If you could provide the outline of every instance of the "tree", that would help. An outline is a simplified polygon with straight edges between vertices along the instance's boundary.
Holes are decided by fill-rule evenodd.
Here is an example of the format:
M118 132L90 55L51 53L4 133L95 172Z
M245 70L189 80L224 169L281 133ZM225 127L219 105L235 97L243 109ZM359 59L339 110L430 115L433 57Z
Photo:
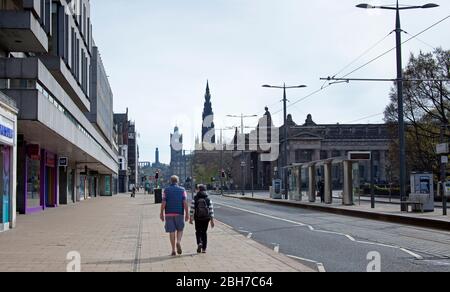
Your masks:
M449 96L449 82L427 81L404 81L404 114L406 126L406 150L408 170L421 171L438 171L440 162L438 156L435 151L436 145L440 140L441 125L449 126L450 101ZM439 48L430 53L425 53L421 52L417 57L412 54L407 67L404 72L404 80L413 80L450 79L450 51ZM391 130L398 134L398 99L396 85L391 89L390 98L391 101L385 111L385 121L391 125ZM399 152L398 139L391 144L391 151L390 162L393 169L399 169L398 152ZM445 136L447 140L450 137L449 132L445 129Z
M221 172L222 168L226 171L230 170L232 166L232 152L226 152L222 153L219 151L196 151L193 160L193 175L196 179L196 183L199 184L199 183L209 185L213 184L210 178L215 178L216 182L220 181ZM223 165L220 165L222 161Z

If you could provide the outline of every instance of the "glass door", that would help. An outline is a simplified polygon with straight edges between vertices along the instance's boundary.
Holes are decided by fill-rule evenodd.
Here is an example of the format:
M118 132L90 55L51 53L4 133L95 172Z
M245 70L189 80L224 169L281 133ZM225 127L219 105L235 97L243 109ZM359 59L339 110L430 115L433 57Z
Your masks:
M11 160L10 153L10 147L2 147L1 163L2 169L2 179L1 184L2 188L2 218L2 223L9 223L10 201L10 178L11 180L10 173L10 158Z

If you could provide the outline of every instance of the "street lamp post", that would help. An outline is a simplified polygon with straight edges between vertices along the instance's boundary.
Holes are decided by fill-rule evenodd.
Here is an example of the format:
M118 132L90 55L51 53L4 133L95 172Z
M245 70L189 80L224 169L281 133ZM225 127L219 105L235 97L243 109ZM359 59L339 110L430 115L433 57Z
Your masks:
M246 183L245 169L246 165L245 160L245 156L246 142L244 130L245 129L244 124L244 119L247 118L252 118L259 117L256 115L247 115L241 114L240 116L234 115L227 115L227 117L234 118L240 118L241 120L241 135L243 135L244 142L243 149L241 155L241 169L242 189L242 194L244 197L245 193Z
M447 216L447 199L446 195L445 190L446 175L447 165L446 161L445 162L442 156L440 160L441 164L441 178L440 176L441 182L441 188L442 204L443 216ZM440 136L440 143L445 143L445 134L448 128L448 120L446 115L444 113L444 120L441 125ZM445 109L443 105L444 104L444 100L443 95L444 97L443 81L440 81L439 85L440 97L440 101L443 108L443 112L445 113ZM446 157L445 160L449 161Z
M402 54L402 42L401 33L404 31L401 29L400 10L422 9L433 8L440 6L436 4L428 4L421 6L400 6L398 0L395 6L376 6L368 4L360 4L355 7L366 9L377 9L396 10L396 43L397 65L397 82L398 104L399 141L400 154L400 191L401 201L403 202L407 200L406 193L406 156L405 135L404 112L403 89L403 77ZM407 205L401 204L402 211L407 211Z
M264 88L268 88L283 89L283 99L284 121L284 145L283 162L282 177L284 182L285 194L285 199L288 199L288 185L287 176L288 156L287 150L288 146L288 137L287 114L287 95L286 90L289 89L295 89L304 88L308 87L305 85L295 86L291 86L287 87L285 83L283 86L279 86L263 85Z
M186 150L183 151L184 165L184 183L186 186L187 176L187 163Z
M251 181L252 193L252 197L254 197L254 162L255 161L251 160Z

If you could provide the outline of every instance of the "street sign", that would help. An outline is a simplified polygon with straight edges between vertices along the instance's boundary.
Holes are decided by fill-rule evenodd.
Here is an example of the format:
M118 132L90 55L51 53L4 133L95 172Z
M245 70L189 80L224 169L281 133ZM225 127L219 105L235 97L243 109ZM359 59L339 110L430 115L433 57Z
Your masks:
M68 158L66 157L60 157L59 160L58 164L60 168L61 167L67 167L68 165Z
M444 164L448 164L449 160L448 156L441 156L441 163Z
M241 162L241 167L246 167L246 162Z
M367 151L368 152L358 152L354 151L356 152L349 152L348 155L348 159L354 161L370 161L372 157L372 156L371 152Z
M436 151L438 155L443 154L448 154L449 152L449 144L447 143L441 143L443 144L438 144L436 147Z

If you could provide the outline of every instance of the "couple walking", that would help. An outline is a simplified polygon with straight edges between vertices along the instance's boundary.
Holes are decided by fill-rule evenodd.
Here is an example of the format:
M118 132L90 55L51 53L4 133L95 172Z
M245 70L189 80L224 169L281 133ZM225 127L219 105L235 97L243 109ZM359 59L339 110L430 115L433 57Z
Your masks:
M185 189L179 186L179 178L176 176L171 176L171 185L163 192L163 202L161 206L161 211L160 218L165 224L165 230L170 236L170 240L172 248L172 256L180 255L183 253L181 243L185 226L185 221L195 225L197 242L197 253L206 253L208 241L207 238L207 231L210 223L214 229L214 210L212 202L209 198L206 191L206 187L202 185L198 186L198 191L191 203L191 207L189 208L187 193Z

